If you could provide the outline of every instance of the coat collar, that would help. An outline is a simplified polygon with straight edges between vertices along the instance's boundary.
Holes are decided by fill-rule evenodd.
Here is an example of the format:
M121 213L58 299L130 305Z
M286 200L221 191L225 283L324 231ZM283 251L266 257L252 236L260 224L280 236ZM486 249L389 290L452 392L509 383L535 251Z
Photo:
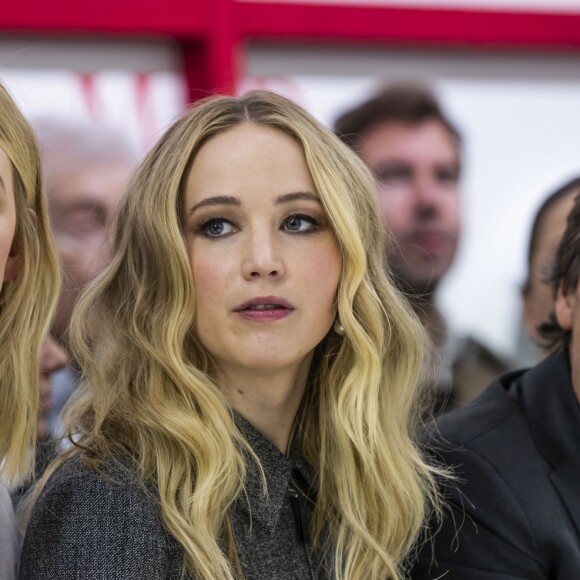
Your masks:
M522 376L521 382L517 380L515 386L519 391L525 408L535 445L547 461L555 468L562 466L580 453L580 407L572 386L570 365L567 352L562 351L552 355Z
M297 445L292 445L287 455L282 454L279 449L262 435L253 425L240 415L236 413L235 418L237 426L248 442L261 463L266 479L267 490L264 489L263 482L259 467L251 457L246 456L246 464L247 474L244 490L235 503L234 510L240 509L263 525L271 532L276 529L291 482L297 479L301 481L299 485L303 488L305 481L307 486L311 489L313 479L311 468L302 457ZM314 495L309 492L310 498Z
M572 387L570 363L566 352L562 351L551 356L524 375L520 381L516 381L516 388L521 389L520 393L526 412L535 446L544 458L554 468L550 476L580 533L580 496L578 485L580 474L580 406Z

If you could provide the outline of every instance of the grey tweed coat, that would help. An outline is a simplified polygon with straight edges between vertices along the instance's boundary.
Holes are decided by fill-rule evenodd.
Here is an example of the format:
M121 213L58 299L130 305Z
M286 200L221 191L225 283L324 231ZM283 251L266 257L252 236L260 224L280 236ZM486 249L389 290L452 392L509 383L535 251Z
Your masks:
M119 462L108 465L104 474L92 471L77 457L64 464L50 478L37 503L25 535L19 579L25 580L180 580L183 555L180 545L164 528L154 496L138 478L133 470ZM248 422L241 419L240 423L248 440L262 463L267 477L268 497L264 497L257 467L248 461L247 495L242 494L232 509L232 524L237 546L246 580L322 580L330 577L310 547L308 523L313 503L309 491L311 476L309 468L297 452L283 455Z

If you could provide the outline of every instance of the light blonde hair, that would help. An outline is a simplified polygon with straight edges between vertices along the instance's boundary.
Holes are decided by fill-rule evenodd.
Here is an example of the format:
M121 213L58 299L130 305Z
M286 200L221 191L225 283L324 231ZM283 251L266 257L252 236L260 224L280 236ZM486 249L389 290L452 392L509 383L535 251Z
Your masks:
M170 128L140 165L123 200L117 220L111 263L82 297L71 326L72 345L86 377L66 415L65 423L78 444L51 469L78 453L92 466L118 456L132 457L142 478L155 484L163 524L184 548L184 571L199 579L231 579L240 573L228 519L229 508L243 490L246 473L243 451L248 451L223 394L213 381L213 363L194 334L196 299L184 237L182 188L185 174L197 152L209 138L245 122L276 128L300 143L307 164L341 250L343 264L337 299L337 311L345 331L344 337L331 332L317 348L305 397L296 419L294 436L316 473L317 501L311 528L321 551L330 546L334 553L336 579L399 579L402 564L437 499L432 471L412 441L414 410L425 336L415 316L386 273L382 257L382 228L377 211L373 178L355 155L324 127L287 98L257 90L240 98L213 97L196 105ZM230 544L226 555L219 546L224 537Z
M42 181L40 158L34 132L5 88L0 83L0 146L11 161L16 213L16 225L14 243L20 256L20 269L14 279L3 284L0 299L0 455L2 462L2 475L10 482L17 482L29 475L33 464L39 396L39 374L38 361L40 345L47 331L56 303L60 286L60 275L57 256L50 230Z

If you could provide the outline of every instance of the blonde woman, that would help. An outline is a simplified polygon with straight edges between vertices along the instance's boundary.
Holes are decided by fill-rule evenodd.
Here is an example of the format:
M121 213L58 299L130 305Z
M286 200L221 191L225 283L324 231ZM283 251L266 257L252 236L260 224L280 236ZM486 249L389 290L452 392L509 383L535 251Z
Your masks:
M49 230L45 199L42 191L40 161L35 138L31 128L4 87L0 83L0 271L2 275L0 282L0 539L0 576L3 580L15 577L17 544L12 508L7 491L8 486L21 482L31 472L39 401L39 384L38 367L33 363L38 360L40 345L55 306L59 283L59 273L54 246Z
M74 579L81 577L109 579L379 579L403 577L402 563L436 501L432 473L410 439L424 337L416 319L385 273L374 182L359 160L326 129L291 101L267 92L252 92L240 98L214 97L195 106L171 127L138 168L121 205L114 238L112 262L80 301L71 336L85 377L65 417L74 445L48 472L39 489L24 543L21 579Z

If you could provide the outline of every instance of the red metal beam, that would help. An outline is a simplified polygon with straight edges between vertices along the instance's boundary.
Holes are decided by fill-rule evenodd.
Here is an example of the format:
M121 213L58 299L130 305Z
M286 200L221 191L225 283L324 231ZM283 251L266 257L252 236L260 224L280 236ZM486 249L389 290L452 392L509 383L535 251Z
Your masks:
M271 40L279 42L397 43L413 46L520 49L580 49L580 13L534 12L376 6L361 6L354 1L349 5L326 5L226 0L131 0L99 0L98 4L69 0L20 0L4 3L0 12L0 30L17 34L66 34L77 37L81 34L137 36L166 35L182 43L185 72L192 100L215 91L231 91L239 75L240 43L244 40Z
M298 42L311 41L354 41L372 43L407 43L419 45L492 45L509 48L532 47L580 48L580 13L571 13L444 9L440 8L403 8L388 6L333 5L281 3L240 2L241 29L247 39L266 39Z
M19 0L14 2L3 2L0 12L0 30L22 33L66 33L74 35L80 33L139 35L163 34L179 38L199 36L206 32L208 25L205 19L207 0L166 0L162 3L157 0L100 0L96 2L84 2L77 0Z
M354 1L349 5L327 5L219 0L100 0L97 4L69 0L21 0L4 3L0 12L0 31L42 33L53 32L75 34L80 33L139 35L162 34L189 41L228 35L233 21L236 34L246 39L270 39L296 42L317 40L328 41L389 42L474 45L491 44L514 48L527 46L575 48L580 47L580 12L572 13L466 9L456 9L380 6L361 6ZM220 31L222 24L229 32Z
M215 92L226 93L233 93L240 73L239 66L240 48L240 32L238 28L239 21L236 10L238 4L233 0L211 0L205 6L204 20L207 26L200 39L192 39L182 42L182 54L188 93L190 101L194 101Z

